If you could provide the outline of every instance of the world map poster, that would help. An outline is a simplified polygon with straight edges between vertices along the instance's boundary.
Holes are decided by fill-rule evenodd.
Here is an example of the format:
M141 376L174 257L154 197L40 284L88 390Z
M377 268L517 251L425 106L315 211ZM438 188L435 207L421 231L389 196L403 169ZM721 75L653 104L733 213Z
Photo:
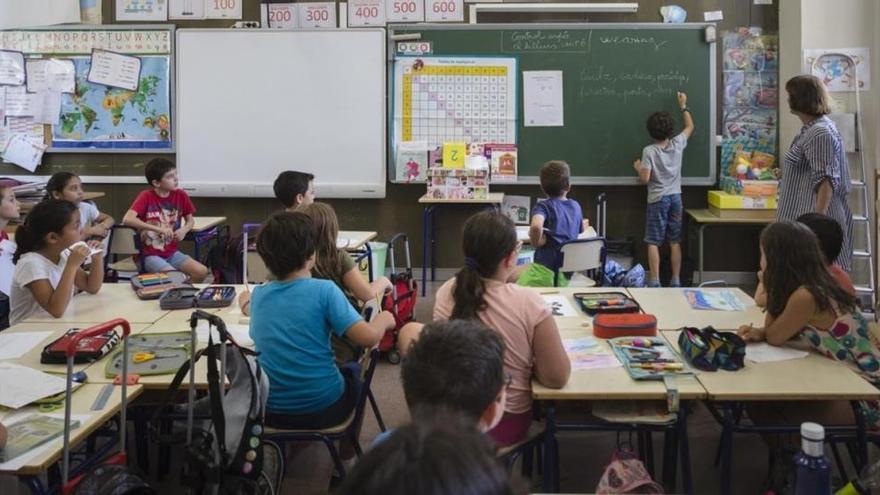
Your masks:
M173 33L171 29L136 30L115 28L90 30L74 29L0 31L0 48L22 51L29 58L55 58L72 60L75 67L75 92L62 94L59 124L52 127L51 150L104 149L108 150L153 152L173 150L172 136L171 85L171 61ZM134 91L88 82L88 78L92 49L101 49L141 58L141 69L138 88Z

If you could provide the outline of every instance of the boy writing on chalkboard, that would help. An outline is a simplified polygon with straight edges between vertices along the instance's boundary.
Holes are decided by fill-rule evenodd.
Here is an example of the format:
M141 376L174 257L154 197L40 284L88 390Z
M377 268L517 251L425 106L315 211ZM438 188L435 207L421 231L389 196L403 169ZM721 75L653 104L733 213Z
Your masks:
M299 206L306 206L314 202L315 198L314 189L314 175L309 173L294 171L283 171L277 177L273 185L274 193L276 197L283 205L287 211L292 211Z
M633 163L641 183L647 184L648 195L647 199L646 230L644 241L647 245L649 269L648 287L660 287L659 270L660 260L659 247L667 240L670 245L671 271L670 287L680 287L682 210L681 193L681 178L682 154L694 129L694 122L687 105L687 94L678 91L677 96L682 113L685 127L678 135L674 134L675 122L668 112L655 112L648 117L646 127L654 142L643 149L642 158Z

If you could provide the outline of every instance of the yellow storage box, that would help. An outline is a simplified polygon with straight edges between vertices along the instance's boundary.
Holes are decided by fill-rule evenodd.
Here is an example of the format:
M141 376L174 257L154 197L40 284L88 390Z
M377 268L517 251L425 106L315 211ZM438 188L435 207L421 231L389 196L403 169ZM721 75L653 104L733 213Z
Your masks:
M777 201L775 196L765 197L754 197L730 194L719 190L710 190L708 193L708 202L711 207L722 210L726 209L769 210L775 210L777 207Z

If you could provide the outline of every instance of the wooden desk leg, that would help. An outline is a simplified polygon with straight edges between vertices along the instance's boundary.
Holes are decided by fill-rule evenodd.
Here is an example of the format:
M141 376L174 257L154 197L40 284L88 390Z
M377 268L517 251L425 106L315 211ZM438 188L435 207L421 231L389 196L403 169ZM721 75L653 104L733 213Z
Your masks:
M423 239L422 280L421 293L422 297L426 297L426 291L427 273L429 265L429 238L430 226L429 224L432 220L433 206L429 205L424 208L423 213Z
M364 249L367 257L368 273L368 280L371 284L374 280L373 271L373 262L371 248L369 245L369 242L364 244Z
M698 224L698 269L699 279L698 283L702 283L704 280L704 230L707 224Z
M543 471L543 490L548 493L559 493L559 470L558 447L555 435L556 434L555 415L555 405L553 401L546 401L544 406L546 429L544 440Z
M732 443L734 423L733 404L725 403L723 406L723 426L721 441L722 455L721 470L722 468L721 485L721 491L722 495L730 495L731 491L732 450L733 446Z

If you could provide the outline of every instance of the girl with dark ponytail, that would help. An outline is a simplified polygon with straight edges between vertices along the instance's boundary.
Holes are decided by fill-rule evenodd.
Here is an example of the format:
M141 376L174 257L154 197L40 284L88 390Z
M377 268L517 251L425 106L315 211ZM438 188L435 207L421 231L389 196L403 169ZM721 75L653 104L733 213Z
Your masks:
M63 316L76 288L94 294L100 290L103 278L103 258L100 252L90 255L91 247L99 245L95 240L89 245L80 242L81 230L79 210L70 201L49 199L34 206L16 232L17 249L12 261L16 264L10 295L11 301L10 324L12 325L41 312L57 318ZM88 274L80 267L91 255L91 270Z
M531 423L532 414L531 381L533 376L544 386L561 389L567 382L570 374L570 362L563 347L557 326L550 309L537 292L506 282L516 267L517 255L520 247L512 221L500 212L488 210L471 216L464 224L462 245L466 264L452 280L447 281L437 292L433 320L477 319L502 335L506 345L504 366L510 380L507 391L507 403L502 421L488 433L501 446L511 445L524 437Z

